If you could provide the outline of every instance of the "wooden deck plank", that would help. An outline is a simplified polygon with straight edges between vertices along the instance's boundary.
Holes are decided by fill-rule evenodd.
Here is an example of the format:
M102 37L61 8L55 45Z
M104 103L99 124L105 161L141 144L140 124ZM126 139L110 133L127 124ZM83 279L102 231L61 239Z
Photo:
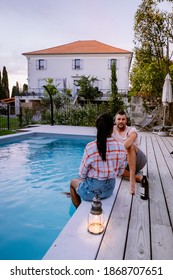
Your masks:
M167 144L166 144L168 149L170 153L173 151L173 137L166 137L166 140ZM172 156L173 158L173 155Z
M155 142L156 135L151 137L147 137L147 151L148 163L149 181L150 189L149 187L150 199L150 208L151 230L151 239L152 259L158 260L159 259L173 259L173 238L172 231L167 210L166 203L165 203L163 191L160 179L160 175L157 164L155 154L159 153L158 146L153 145L157 143Z
M149 217L148 200L142 200L140 197L140 188L141 188L140 184L136 184L138 185L137 191L136 189L136 194L133 198L132 208L130 220L129 225L128 236L126 250L125 255L125 259L130 260L134 259L137 260L147 260L151 259L150 244L150 234L149 221Z
M164 157L166 163L169 169L172 176L173 176L173 155L170 154L170 153L173 149L173 145L172 147L170 140L169 142L168 137L157 137L157 139L159 143L161 151ZM159 159L158 160L159 162Z
M164 145L163 140L158 137L156 142L156 139L154 139L153 144L154 142L154 147L156 151L156 158L158 165L158 169L160 174L161 182L167 207L168 207L168 214L170 218L170 223L172 227L173 225L173 179L171 174L173 171L173 159L172 159L170 154ZM162 148L162 152L161 150L160 148ZM159 144L160 146L160 147L158 146Z
M153 214L154 222L158 223L159 224L169 224L169 220L166 207L165 202L163 195L162 184L161 186L160 175L158 170L158 166L157 164L155 155L158 151L154 149L153 145L153 141L152 141L155 136L153 137L148 137L147 140L147 145L148 151L147 149L148 165L149 185L150 207L150 209L152 205Z
M124 255L125 246L128 227L129 217L130 213L132 196L130 195L129 188L129 181L123 180L122 181L115 203L105 234L96 259L100 260L104 259L105 260L115 260L113 259L119 260L123 259Z
M141 134L141 147L142 151L146 154L144 155L147 155L147 140L146 136L147 138L146 134ZM148 165L146 164L143 169L142 171L144 176L145 175L148 176Z
M125 259L134 259L138 260L151 259L150 242L150 234L149 213L149 200L144 201L140 198L141 188L141 184L137 184L136 194L133 198L133 201L130 221L129 223L129 227L127 243L125 255ZM144 153L146 154L146 135L141 135L141 147ZM147 164L146 164L142 171L143 171L143 175L147 175Z

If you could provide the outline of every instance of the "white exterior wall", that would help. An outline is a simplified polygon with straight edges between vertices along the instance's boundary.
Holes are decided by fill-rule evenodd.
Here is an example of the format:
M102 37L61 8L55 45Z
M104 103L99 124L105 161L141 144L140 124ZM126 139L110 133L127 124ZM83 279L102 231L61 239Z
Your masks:
M100 81L99 86L99 90L103 90L104 93L110 89L111 81L110 83L111 73L111 69L108 69L108 64L110 59L117 59L117 85L120 92L124 91L128 92L129 82L129 68L130 64L131 56L130 54L114 54L116 55L101 54L91 55L87 54L85 55L31 55L27 55L28 61L28 86L29 90L38 90L40 87L40 81L46 78L50 78L54 79L54 83L56 87L56 80L59 79L61 80L65 78L67 79L67 88L71 89L74 94L74 80L79 78L83 75L93 77L91 76L97 77ZM81 59L83 62L83 69L79 70L72 69L72 61L75 59ZM40 70L36 69L36 61L41 59L45 59L47 65L45 70Z

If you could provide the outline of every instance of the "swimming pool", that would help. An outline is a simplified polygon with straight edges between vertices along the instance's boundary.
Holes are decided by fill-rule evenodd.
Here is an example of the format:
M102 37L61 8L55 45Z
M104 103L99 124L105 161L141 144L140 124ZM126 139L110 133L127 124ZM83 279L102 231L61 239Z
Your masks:
M0 234L0 260L15 259L26 260L33 259L41 259L50 246L73 214L75 209L71 202L71 199L66 197L63 192L69 191L69 186L70 180L78 175L78 169L85 145L94 138L90 136L73 136L42 134L32 134L22 139L17 140L15 137L11 140L5 141L9 143L0 143L0 223L1 227Z

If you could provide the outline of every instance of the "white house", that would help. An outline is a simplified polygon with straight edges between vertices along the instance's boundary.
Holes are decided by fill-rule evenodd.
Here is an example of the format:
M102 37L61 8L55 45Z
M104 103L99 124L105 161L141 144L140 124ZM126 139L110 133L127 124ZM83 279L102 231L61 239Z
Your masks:
M60 90L67 88L71 90L73 96L75 96L78 90L74 83L77 80L82 76L93 76L97 78L97 82L94 84L103 94L103 99L111 89L111 63L115 62L117 69L117 83L118 91L127 95L129 87L129 71L132 59L132 52L115 47L93 40L85 40L83 41L78 41L46 49L29 52L22 54L27 58L28 66L28 92L33 94L33 96L39 96L43 91L43 87L46 83L45 78L52 78L56 87Z

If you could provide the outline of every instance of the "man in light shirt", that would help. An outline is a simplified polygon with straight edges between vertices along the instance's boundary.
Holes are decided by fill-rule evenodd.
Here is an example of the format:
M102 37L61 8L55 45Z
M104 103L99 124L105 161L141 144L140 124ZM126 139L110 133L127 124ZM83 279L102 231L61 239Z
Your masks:
M147 161L146 155L143 153L140 147L140 142L138 133L135 127L127 126L127 117L125 112L123 111L118 111L115 117L115 124L113 134L114 138L119 142L123 143L124 146L126 150L127 154L128 165L123 174L124 177L126 177L130 178L130 190L131 194L135 194L135 186L136 182L141 182L143 177L135 174L144 167Z

